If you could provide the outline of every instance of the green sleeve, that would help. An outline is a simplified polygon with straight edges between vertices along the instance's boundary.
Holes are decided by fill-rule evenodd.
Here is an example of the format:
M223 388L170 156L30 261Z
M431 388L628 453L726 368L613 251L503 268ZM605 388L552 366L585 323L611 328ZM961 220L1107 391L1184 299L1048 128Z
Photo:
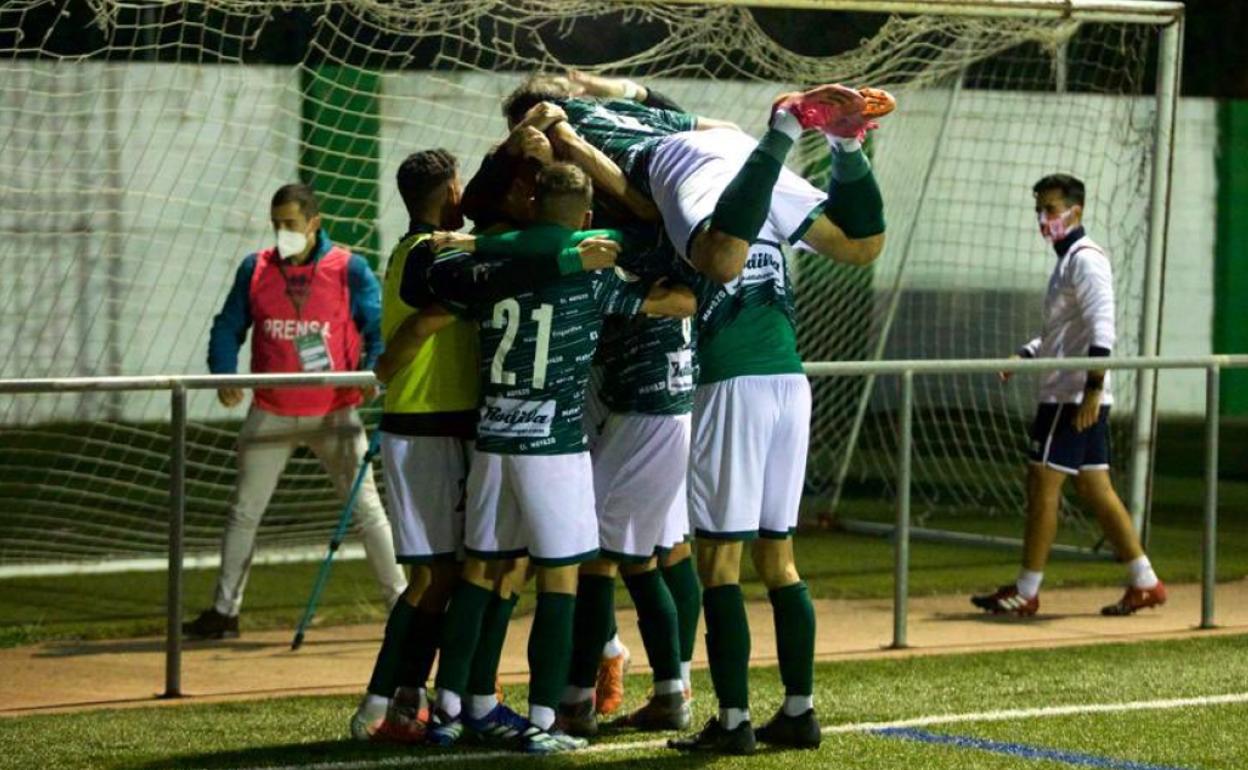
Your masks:
M574 245L569 246L567 231L555 228L531 228L520 231L511 231L495 235L477 236L475 252L486 257L510 257L519 258L544 268L552 264L560 275L570 275L581 271L582 265L579 253Z
M659 130L666 134L696 130L697 122L697 116L680 110L659 108L653 107L628 100L609 100L605 105L614 112L634 116L643 124Z
M531 228L524 230L507 232L495 235L482 235L476 237L476 253L486 256L511 257L533 255L558 255L567 244L567 232L561 229L547 228Z
M556 227L535 227L520 231L511 231L496 235L483 235L476 238L476 253L486 257L515 257L544 262L555 259L560 275L568 275L582 271L581 257L575 245L590 237L604 237L624 244L624 237L620 231L607 229L588 230L572 232Z

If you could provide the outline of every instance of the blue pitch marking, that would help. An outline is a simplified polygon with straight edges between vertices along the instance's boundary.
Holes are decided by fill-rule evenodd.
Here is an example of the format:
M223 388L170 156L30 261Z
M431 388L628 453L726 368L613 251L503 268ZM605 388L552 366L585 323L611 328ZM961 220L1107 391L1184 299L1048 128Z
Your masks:
M1023 744L996 741L965 736L942 734L914 728L886 728L873 731L877 735L933 744L955 746L961 748L968 748L1027 759L1056 761L1078 766L1097 768L1104 770L1189 770L1173 766L1153 764L1040 747Z

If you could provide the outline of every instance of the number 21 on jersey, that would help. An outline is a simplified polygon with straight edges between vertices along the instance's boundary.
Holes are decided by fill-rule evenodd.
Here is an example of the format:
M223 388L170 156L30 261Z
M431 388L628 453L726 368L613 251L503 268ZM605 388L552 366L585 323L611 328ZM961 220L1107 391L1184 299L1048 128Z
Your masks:
M512 298L499 301L493 308L492 327L504 329L503 336L493 357L490 372L490 380L493 385L517 386L517 373L505 368L507 356L515 344L520 327L522 311L518 301ZM530 320L538 323L532 368L532 388L538 390L545 388L553 308L551 304L543 303L530 313Z

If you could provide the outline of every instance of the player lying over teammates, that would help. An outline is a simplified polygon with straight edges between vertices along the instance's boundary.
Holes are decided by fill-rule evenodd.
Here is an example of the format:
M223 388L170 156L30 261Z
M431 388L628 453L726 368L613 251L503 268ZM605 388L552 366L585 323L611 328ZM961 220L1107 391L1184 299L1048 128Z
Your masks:
M518 125L533 106L545 102L560 107L572 129L620 166L631 183L655 202L672 246L699 271L716 282L726 284L742 271L750 244L768 219L790 245L801 241L803 247L848 264L870 264L883 246L882 198L871 174L837 181L833 195L819 191L782 164L802 130L815 129L832 138L833 151L853 153L860 149L860 135L875 125L872 120L893 110L892 96L875 89L852 90L835 84L781 96L774 102L768 130L757 141L728 124L674 110L651 107L630 100L575 97L573 84L565 77L536 75L510 94L503 107L510 126ZM812 194L827 206L816 212L804 206Z
M778 231L772 226L741 266L747 269L727 287L691 274L706 300L701 313L702 324L720 344L712 349L712 359L719 362L718 378L698 392L706 425L701 490L693 489L694 521L709 543L699 545L699 567L710 588L705 601L713 676L722 712L695 738L675 744L680 748L741 752L752 750L754 740L745 697L749 642L738 580L741 540L757 534L760 527L773 538L755 545L755 561L770 588L782 637L793 642L782 646L781 663L788 696L783 712L758 732L763 739L786 745L818 745L818 729L811 706L813 651L813 608L792 564L790 529L795 522L804 464L791 461L805 455L810 390L800 372ZM579 747L579 742L551 730L555 716L549 696L567 680L565 663L533 657L530 723L525 723L495 701L492 677L474 691L466 718L461 717L465 663L476 670L481 651L472 649L477 639L491 640L490 632L473 633L472 623L488 615L485 605L509 595L499 589L502 574L514 573L515 564L494 558L499 567L475 582L468 571L452 602L438 680L439 702L430 736L442 743L455 740L465 722L486 734L520 737L526 748L537 752ZM539 606L535 627L554 629L556 646L570 608L567 587L575 585L575 571L549 567L539 575ZM544 401L540 408L521 409L514 401L502 401L503 411L483 410L482 435L504 428L529 430L551 419ZM735 458L743 467L729 491L719 467L735 460L722 450L734 429L750 421L755 428L748 444L758 457ZM810 188L815 197L803 199L792 192L804 219L787 232L797 240L824 219L840 233L841 224L824 212L825 196ZM838 170L834 184L860 181L869 170L859 148L837 140ZM514 380L505 365L506 347L516 342L503 331L493 352L485 369L500 386ZM479 503L502 494L484 469L478 482L469 484L478 505L469 505L469 516L490 514ZM534 343L534 380L546 379L537 363L543 351L540 341L544 310L539 303L531 320L537 323ZM493 323L511 326L516 309L504 301L494 305ZM668 666L662 690L656 686L656 699L680 687L678 666ZM768 154L767 162L746 162L741 175L757 177L758 165L774 172L781 162ZM468 543L486 544L508 533L495 530L476 534L469 526ZM765 210L747 212L762 230L773 205L769 197L758 201ZM776 109L772 124L788 124L789 111ZM457 613L468 619L468 633L456 633ZM491 463L522 480L515 470L523 464ZM860 110L852 133L858 134L869 124ZM790 97L785 103L800 112L804 97ZM835 255L848 262L863 259L861 252ZM527 548L530 553L541 553L530 530ZM787 149L772 129L766 138ZM794 222L794 212L781 207L777 212ZM797 411L778 408L791 400L798 405ZM586 554L598 550L597 532L590 546ZM479 554L497 556L520 555L523 545L513 553ZM721 192L731 201L732 181ZM731 495L735 508L718 505ZM759 233L736 230L754 241ZM880 232L865 234L878 244ZM752 161L767 151L753 150ZM387 689L370 687L378 697ZM675 714L684 709L682 693ZM530 506L541 506L541 499L528 501ZM743 346L753 355L737 355ZM558 534L566 536L576 528L566 528ZM735 180L737 191L749 186ZM689 477L698 486L696 469ZM746 400L752 401L748 413L743 408ZM762 467L744 467L750 461Z
M1055 535L1062 488L1072 476L1078 493L1093 510L1118 559L1128 565L1128 588L1118 601L1101 609L1104 615L1122 616L1166 603L1166 591L1145 554L1129 514L1114 489L1110 478L1109 413L1112 400L1107 371L1053 371L1041 379L1037 412L1031 430L1027 485L1027 513L1022 564L1017 581L990 594L972 597L973 604L993 614L1035 615L1039 608L1039 588ZM1086 185L1071 175L1057 174L1044 177L1032 187L1041 236L1053 247L1057 257L1044 302L1043 333L1020 348L1017 356L1052 358L1075 356L1108 357L1115 341L1115 305L1111 263L1105 251L1086 234L1082 221Z

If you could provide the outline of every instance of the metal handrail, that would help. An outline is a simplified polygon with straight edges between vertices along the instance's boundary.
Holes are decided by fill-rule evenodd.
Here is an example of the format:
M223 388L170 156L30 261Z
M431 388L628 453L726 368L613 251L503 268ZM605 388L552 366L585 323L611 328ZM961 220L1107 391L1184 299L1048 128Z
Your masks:
M1248 354L1174 357L1028 359L989 359L809 362L803 368L811 377L886 375L900 375L902 391L899 414L898 489L894 542L894 649L907 647L911 463L913 439L914 377L1035 371L1202 369L1206 370L1205 495L1202 546L1202 596L1200 628L1214 628L1214 588L1216 572L1217 502L1219 421L1218 394L1221 369L1248 368ZM0 380L0 393L15 394L139 390L169 390L171 395L170 505L165 697L180 697L183 534L185 507L187 391L224 388L365 387L378 384L370 372L337 372L329 373L52 378Z
M1115 370L1221 368L1248 368L1248 355L1029 359L1019 358L997 359L930 359L828 362L810 362L803 365L808 376L822 377L831 376L896 375L908 371L916 375L1052 371L1071 371L1095 369L1111 369ZM170 390L179 385L187 390L213 390L223 388L275 388L321 386L346 387L365 387L379 384L371 372L353 372L211 375L173 375L0 379L0 393L18 394L29 393L146 390Z

